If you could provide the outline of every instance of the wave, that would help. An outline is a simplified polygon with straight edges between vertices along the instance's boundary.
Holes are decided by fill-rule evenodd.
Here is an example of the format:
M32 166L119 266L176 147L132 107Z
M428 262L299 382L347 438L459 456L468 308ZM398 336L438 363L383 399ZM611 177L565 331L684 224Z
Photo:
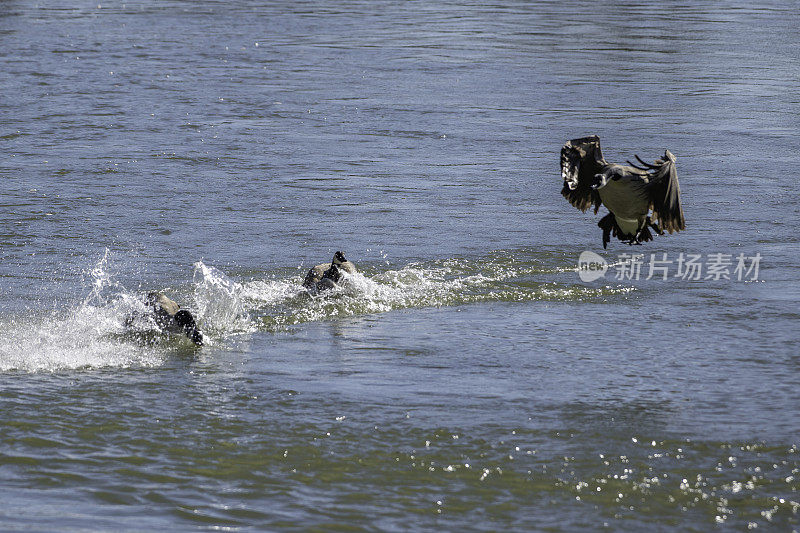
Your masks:
M455 306L486 302L517 302L543 300L581 301L631 291L631 287L592 287L548 278L559 277L559 273L570 271L574 277L575 269L549 268L529 261L517 262L504 256L495 256L479 261L461 258L411 263L399 269L373 273L346 275L339 288L324 293L320 296L312 296L300 288L301 276L286 280L245 282L241 286L240 295L255 314L261 329L278 330L294 324L327 319L378 313L410 308Z
M302 275L297 271L287 276L274 271L256 274L253 279L236 281L218 269L201 261L195 264L192 282L189 287L168 288L164 291L194 313L209 345L218 344L233 336L261 331L273 332L285 330L302 323L413 308L455 306L487 302L563 301L592 301L633 291L632 287L592 286L578 283L574 267L563 265L565 258L525 251L499 251L480 258L460 257L410 263L395 269L381 270L365 264L363 273L346 275L338 288L314 296L302 287ZM86 297L74 307L0 321L0 371L54 371L66 369L160 365L175 353L192 353L196 348L182 336L165 334L148 314L141 293L127 288L114 279L107 252L85 275Z

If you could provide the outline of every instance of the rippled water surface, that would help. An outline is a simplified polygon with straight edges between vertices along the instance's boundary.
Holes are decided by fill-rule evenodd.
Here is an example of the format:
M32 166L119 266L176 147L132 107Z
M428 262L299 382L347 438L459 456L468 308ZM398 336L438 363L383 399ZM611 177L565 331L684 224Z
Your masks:
M2 530L244 530L689 530L799 530L800 356L796 169L800 120L800 19L792 2L586 2L215 2L8 2L0 4L0 483ZM566 139L597 133L610 162L675 153L688 228L634 249L616 241L603 251L597 216L579 213L562 198L557 154ZM200 348L137 317L149 290L162 290L196 314L208 342ZM340 249L361 269L328 294L311 295L300 286L307 268L327 260ZM729 257L728 278L678 276L678 257ZM600 254L612 266L602 278L584 283L575 268L584 249ZM734 269L739 257L760 257L759 271L741 277ZM645 254L640 277L624 274L630 252ZM670 262L667 280L649 271L657 257Z

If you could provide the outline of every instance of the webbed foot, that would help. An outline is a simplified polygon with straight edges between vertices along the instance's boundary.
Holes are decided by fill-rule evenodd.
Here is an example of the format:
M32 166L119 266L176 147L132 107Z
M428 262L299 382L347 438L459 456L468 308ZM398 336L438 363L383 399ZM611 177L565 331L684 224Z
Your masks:
M606 249L608 244L610 241L611 233L614 228L615 224L615 220L614 215L610 213L605 216L598 221L598 225L603 231L602 240L604 249Z

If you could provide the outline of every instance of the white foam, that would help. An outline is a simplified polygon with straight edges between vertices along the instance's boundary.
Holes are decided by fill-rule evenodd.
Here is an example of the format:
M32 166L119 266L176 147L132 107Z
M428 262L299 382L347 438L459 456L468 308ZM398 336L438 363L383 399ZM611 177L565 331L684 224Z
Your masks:
M620 291L608 288L592 288L550 280L545 282L544 276L558 275L559 268L545 269L534 261L501 256L477 261L456 258L409 265L371 275L346 273L336 289L312 295L302 287L302 277L297 274L281 279L265 279L237 282L218 269L200 261L195 264L191 292L194 299L176 297L181 305L194 313L208 346L231 335L281 329L293 324L344 317L385 312L397 309L455 305L489 301L520 301L542 299L581 299ZM96 265L86 272L87 297L72 308L16 318L0 323L0 371L16 370L27 371L160 365L169 357L166 347L190 342L181 335L163 335L140 295L127 290L115 280L110 265L110 254L106 251Z
M194 264L194 294L196 309L196 318L203 331L218 335L254 331L254 326L248 315L243 301L242 286L229 278L219 270L212 266L205 265L201 260Z
M0 370L41 371L54 371L66 369L114 367L151 366L161 364L164 358L152 346L140 345L133 340L123 338L124 324L117 309L110 307L97 307L93 305L81 304L77 309L61 313L53 310L44 316L31 316L0 323Z
M114 281L109 269L109 254L107 249L96 265L87 272L91 289L85 299L73 308L42 311L31 310L28 315L11 319L0 324L0 371L16 370L30 372L85 368L148 366L161 364L164 356L152 346L125 335L128 331L124 319L135 310L144 310L143 302L127 292ZM155 325L151 323L146 329L152 329Z

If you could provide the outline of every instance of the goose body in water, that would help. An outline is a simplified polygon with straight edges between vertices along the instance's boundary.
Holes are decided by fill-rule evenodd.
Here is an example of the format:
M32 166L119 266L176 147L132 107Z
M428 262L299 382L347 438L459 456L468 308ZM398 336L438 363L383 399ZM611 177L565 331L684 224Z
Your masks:
M145 300L146 305L152 310L156 322L163 330L186 335L189 339L197 345L203 345L203 335L198 326L193 316L188 310L182 309L176 302L159 292L149 292Z
M354 275L357 271L354 264L347 260L341 251L337 251L334 255L331 263L317 265L309 270L303 282L303 287L313 290L320 291L336 287L336 285L343 277L343 272Z
M596 215L602 203L610 212L597 223L603 231L603 245L605 249L612 235L629 244L639 244L653 239L650 227L660 235L685 230L684 216L680 200L680 190L675 165L675 156L667 150L662 158L657 159L653 164L647 163L636 157L640 164L629 163L625 165L607 163L603 158L598 136L591 136L567 141L561 151L561 168L564 181L562 195L575 207L584 212L593 206Z

